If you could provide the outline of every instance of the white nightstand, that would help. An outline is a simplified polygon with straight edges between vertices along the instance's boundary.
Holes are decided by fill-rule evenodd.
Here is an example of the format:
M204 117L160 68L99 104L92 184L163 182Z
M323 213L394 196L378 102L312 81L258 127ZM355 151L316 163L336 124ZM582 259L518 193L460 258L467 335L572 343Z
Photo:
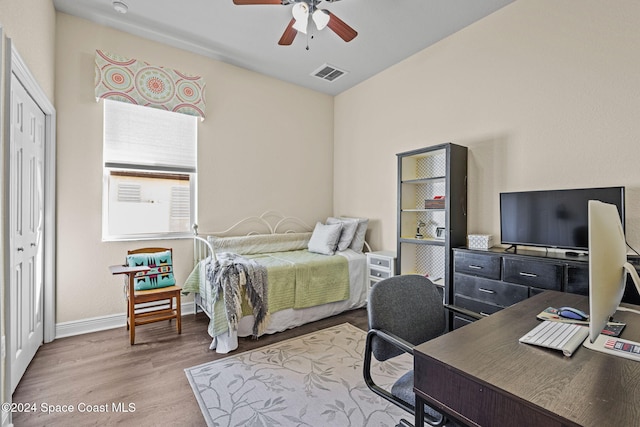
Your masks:
M379 281L391 277L395 275L395 265L396 253L391 251L375 251L366 253L368 270L369 284L369 288Z

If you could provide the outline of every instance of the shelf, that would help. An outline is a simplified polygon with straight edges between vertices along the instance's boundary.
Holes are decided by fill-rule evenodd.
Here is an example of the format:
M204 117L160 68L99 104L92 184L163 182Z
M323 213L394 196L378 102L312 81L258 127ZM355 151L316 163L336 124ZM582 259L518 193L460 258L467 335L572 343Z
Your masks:
M398 174L397 189L398 203L396 212L397 226L397 243L396 274L416 274L435 279L440 278L436 283L445 303L451 303L453 295L451 286L453 273L451 248L466 244L467 234L466 197L468 151L466 147L447 143L397 154L398 164ZM453 316L447 315L447 328L453 320ZM416 232L425 236L421 239L415 238Z
M445 242L443 239L439 239L431 238L427 237L422 239L416 239L415 237L401 236L399 241L402 243L409 243L426 245L443 246Z
M444 181L446 177L442 176L438 176L440 177L421 178L405 180L401 181L403 185L404 184L424 184L431 183L435 181Z

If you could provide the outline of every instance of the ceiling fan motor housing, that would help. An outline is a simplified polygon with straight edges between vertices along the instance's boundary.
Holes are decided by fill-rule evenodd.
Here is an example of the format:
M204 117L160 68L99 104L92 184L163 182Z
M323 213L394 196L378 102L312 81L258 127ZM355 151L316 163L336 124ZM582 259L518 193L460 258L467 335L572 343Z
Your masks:
M283 45L291 45L298 31L306 34L309 20L313 20L319 31L327 26L336 34L346 42L353 40L358 34L355 30L335 15L325 9L319 9L318 6L322 1L332 3L339 0L233 0L234 4L239 5L293 5L292 11L293 17L287 26L278 44Z

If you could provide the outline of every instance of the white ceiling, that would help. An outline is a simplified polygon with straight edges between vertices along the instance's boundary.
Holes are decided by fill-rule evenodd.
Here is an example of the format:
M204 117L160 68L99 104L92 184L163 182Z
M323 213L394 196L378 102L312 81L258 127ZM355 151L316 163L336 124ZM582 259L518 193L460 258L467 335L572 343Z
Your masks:
M119 14L112 8L112 0L53 0L56 10L73 15L132 34L157 41L277 78L324 93L335 95L351 87L501 8L515 0L360 0L324 1L318 6L330 11L356 30L359 35L347 44L328 28L313 31L313 39L299 32L291 46L279 46L277 42L291 19L291 5L234 5L232 0L121 0L129 6L127 14ZM328 64L349 72L331 83L310 75L324 64Z

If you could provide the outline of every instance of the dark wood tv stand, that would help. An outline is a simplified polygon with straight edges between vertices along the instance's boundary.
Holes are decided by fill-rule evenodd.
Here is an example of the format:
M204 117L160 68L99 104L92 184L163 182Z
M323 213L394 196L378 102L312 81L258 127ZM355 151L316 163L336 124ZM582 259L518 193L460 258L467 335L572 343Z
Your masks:
M454 248L453 300L449 308L453 330L481 318L494 313L546 290L552 290L583 295L588 295L589 287L588 256L584 255L573 256L564 253L521 249L506 252L504 247L495 247L487 250L474 250L466 248ZM640 304L640 297L633 285L628 285L623 301L635 304Z
M572 251L560 252L540 250L535 250L523 248L518 249L518 245L513 244L505 248L495 247L488 250L489 251L494 251L499 252L502 250L503 252L512 254L536 257L540 257L550 259L573 260L588 261L588 252L584 251Z

